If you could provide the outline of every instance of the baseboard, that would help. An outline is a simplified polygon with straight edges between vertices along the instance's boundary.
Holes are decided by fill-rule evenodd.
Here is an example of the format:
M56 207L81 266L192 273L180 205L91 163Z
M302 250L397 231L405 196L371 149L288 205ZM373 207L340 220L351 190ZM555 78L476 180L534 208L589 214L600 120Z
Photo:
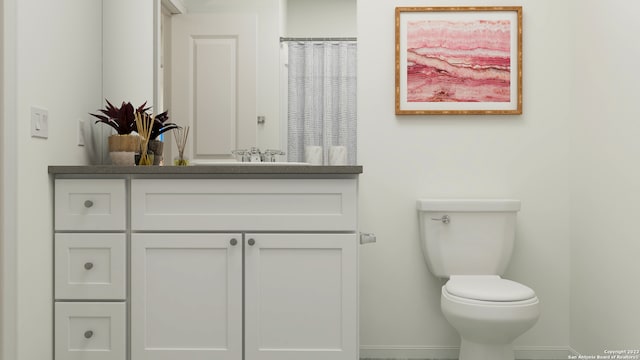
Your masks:
M403 346L381 345L361 345L360 350L360 359L412 359L416 360L437 359L457 359L459 354L459 347L435 346ZM556 346L516 346L514 350L516 359L546 360L567 360L569 353L576 353L568 347Z
M551 360L567 360L570 353L569 347L561 346L515 346L514 350L516 359L529 359L536 360L540 359Z
M404 346L382 345L360 345L360 358L363 359L418 359L422 360L429 359L458 359L459 347L433 346Z
M581 354L570 346L569 345L568 350L570 355L577 356L582 356L582 354Z

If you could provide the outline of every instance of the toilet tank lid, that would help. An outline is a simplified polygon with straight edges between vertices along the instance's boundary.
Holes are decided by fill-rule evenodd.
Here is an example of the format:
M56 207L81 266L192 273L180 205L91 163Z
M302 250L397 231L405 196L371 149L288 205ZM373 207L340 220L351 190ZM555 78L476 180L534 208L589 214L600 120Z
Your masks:
M530 288L522 284L507 279L503 279L496 275L478 275L476 276L451 276L449 281L445 285L446 290L452 295L468 299L487 301L506 302L527 300L536 297L535 292Z
M498 212L503 211L519 211L521 203L519 200L511 199L419 199L417 202L417 209L423 211L459 211L463 212L484 211L494 211Z

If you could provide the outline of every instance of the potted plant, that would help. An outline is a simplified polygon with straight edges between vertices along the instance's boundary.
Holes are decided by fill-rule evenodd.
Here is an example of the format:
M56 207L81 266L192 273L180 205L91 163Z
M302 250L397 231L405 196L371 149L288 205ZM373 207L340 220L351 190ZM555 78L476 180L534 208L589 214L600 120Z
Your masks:
M117 133L108 137L108 146L111 160L113 165L135 165L135 153L139 151L140 145L140 136L131 134L135 129L135 112L144 110L145 103L136 110L130 102L126 103L124 101L120 107L115 106L106 100L107 106L103 109L98 110L101 114L89 114L99 119L95 123L103 123L113 128Z
M143 114L149 117L153 117L149 113L150 107L146 107L146 102L136 109L130 102L124 103L119 107L114 106L106 99L107 105L104 109L97 110L103 114L89 114L99 119L95 123L103 123L112 127L117 133L109 137L109 149L111 160L114 165L135 165L135 154L140 151L141 138L136 134L131 134L134 132L138 133L136 122L136 113ZM161 134L167 131L178 127L175 123L166 123L169 118L167 110L154 118L151 130L149 142L149 150L154 151L154 165L158 165L162 159L163 143L156 138Z

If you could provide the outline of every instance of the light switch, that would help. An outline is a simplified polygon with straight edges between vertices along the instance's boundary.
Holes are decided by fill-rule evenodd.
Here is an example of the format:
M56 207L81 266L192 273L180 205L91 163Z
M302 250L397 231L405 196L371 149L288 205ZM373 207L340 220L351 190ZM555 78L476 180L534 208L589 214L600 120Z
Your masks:
M48 110L40 108L35 107L31 107L31 136L34 137L44 138L48 138Z

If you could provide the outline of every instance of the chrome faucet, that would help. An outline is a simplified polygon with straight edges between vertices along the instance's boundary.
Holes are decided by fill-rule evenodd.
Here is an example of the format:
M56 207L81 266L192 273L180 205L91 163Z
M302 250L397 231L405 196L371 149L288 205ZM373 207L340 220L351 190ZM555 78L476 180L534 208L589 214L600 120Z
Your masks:
M265 162L276 162L277 158L275 157L278 155L285 155L285 152L284 152L280 150L270 150L268 149L264 151L262 161Z
M249 152L249 162L262 162L262 155L260 151L257 147L252 147Z
M237 149L239 150L234 150L233 149L232 154L240 157L240 159L238 159L242 162L249 162L250 160L248 151L244 149Z
M277 158L275 157L278 155L285 155L285 152L278 150L264 150L262 153L257 147L253 147L249 150L243 149L233 150L232 154L239 156L241 162L276 162Z

